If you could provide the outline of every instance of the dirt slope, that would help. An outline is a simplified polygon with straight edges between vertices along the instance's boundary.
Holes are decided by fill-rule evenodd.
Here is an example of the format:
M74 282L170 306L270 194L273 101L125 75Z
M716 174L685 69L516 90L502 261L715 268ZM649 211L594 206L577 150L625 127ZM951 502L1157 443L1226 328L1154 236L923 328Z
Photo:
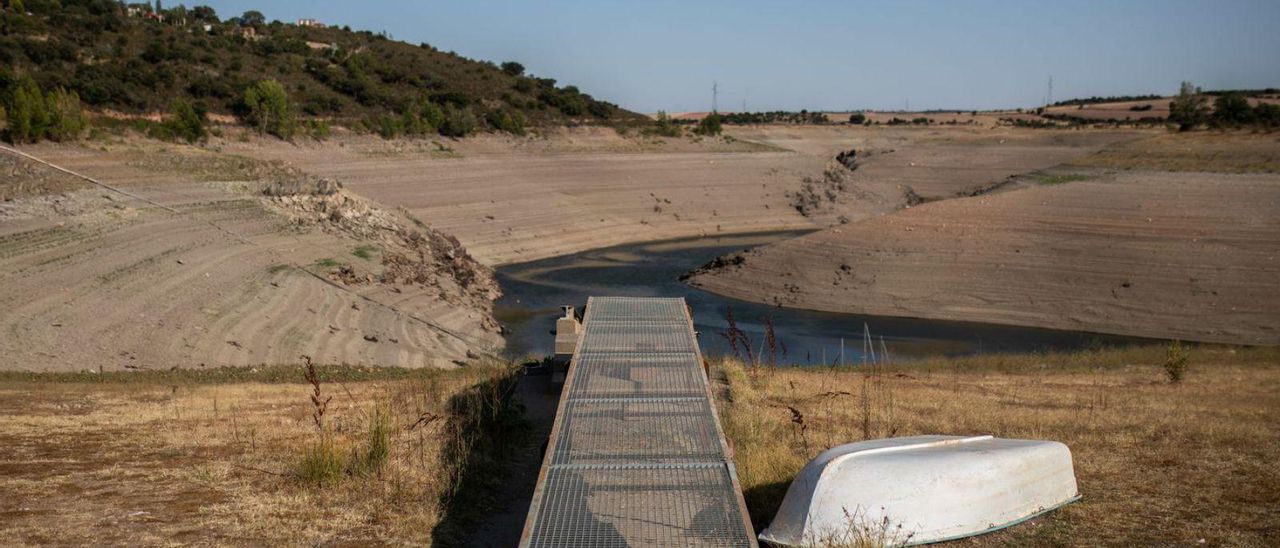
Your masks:
M1230 343L1280 344L1280 176L1125 172L1109 180L1085 181L928 204L901 212L775 244L746 253L744 264L694 276L694 286L739 298L819 310L974 321Z
M488 307L497 290L487 270L479 267L470 288L464 287L447 263L427 248L465 260L445 240L426 238L414 250L392 239L410 233L431 234L413 226L402 234L368 222L369 208L304 205L305 198L264 198L244 183L199 183L175 177L163 184L130 185L129 190L176 209L177 213L97 189L0 204L0 353L4 369L59 370L190 367L295 362L305 353L321 362L417 366L449 366L474 350L500 344ZM127 173L110 154L94 156L72 149L83 172ZM398 270L383 281L391 267L383 264L394 250ZM302 265L328 279L329 284L289 265ZM257 244L249 245L208 223L225 228ZM409 316L430 320L461 339ZM351 272L336 275L343 265L351 265ZM396 307L377 306L362 296ZM58 156L59 149L48 147L49 156ZM350 226L372 226L365 233Z
M228 150L257 158L282 161L306 171L343 180L354 191L391 206L400 206L435 228L457 237L477 259L491 265L526 261L611 245L706 234L816 228L886 213L906 205L908 188L931 198L951 197L1015 174L1044 168L1097 150L1106 144L1133 136L1115 132L1041 132L1004 130L881 128L810 126L730 128L734 142L625 139L607 132L585 130L546 137L495 142L493 138L443 143L450 152L369 138L352 138L299 146L275 143L227 144ZM796 212L793 196L809 177L820 180L837 152L854 148L865 153L847 188L808 216Z

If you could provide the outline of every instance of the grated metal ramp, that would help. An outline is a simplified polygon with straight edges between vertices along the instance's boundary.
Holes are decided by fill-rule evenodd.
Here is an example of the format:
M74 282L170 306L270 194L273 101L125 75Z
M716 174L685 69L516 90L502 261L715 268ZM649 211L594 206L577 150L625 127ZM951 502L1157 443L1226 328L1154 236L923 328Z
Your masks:
M662 546L752 547L756 544L736 476L710 395L690 317L683 298L591 297L584 315L584 330L574 354L521 541L523 548Z

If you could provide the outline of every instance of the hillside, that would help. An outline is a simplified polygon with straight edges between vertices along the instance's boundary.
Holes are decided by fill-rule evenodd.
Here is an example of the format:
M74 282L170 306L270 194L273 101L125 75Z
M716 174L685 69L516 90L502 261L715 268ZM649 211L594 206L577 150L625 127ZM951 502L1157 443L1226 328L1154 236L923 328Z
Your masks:
M380 115L398 116L428 104L468 111L482 121L492 113L519 113L533 125L636 120L641 116L549 79L525 75L520 64L476 61L425 44L412 45L366 31L268 22L256 11L223 20L212 8L176 6L156 12L147 4L123 4L107 0L28 0L20 11L9 1L0 16L0 67L0 79L9 80L17 74L30 74L42 89L66 88L77 93L86 108L138 116L167 111L174 98L199 101L210 114L242 115L245 88L262 79L279 80L302 116L323 118L349 125L362 122L371 127Z

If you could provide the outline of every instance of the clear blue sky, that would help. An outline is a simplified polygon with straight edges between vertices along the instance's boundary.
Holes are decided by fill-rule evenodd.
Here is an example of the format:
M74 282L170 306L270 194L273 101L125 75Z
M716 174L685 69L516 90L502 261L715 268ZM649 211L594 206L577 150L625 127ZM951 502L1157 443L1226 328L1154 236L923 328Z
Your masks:
M1280 87L1280 0L1189 1L886 1L882 2L798 1L431 0L427 1L359 0L337 1L205 0L223 19L255 8L271 19L291 21L304 16L360 30L385 31L398 41L422 42L480 60L518 61L534 72L637 111L690 111L710 108L712 81L720 82L720 110L762 110L902 109L908 100L912 109L948 108L979 109L1040 105L1045 99L1047 79L1052 75L1055 99L1100 95L1175 93L1180 80L1190 80L1207 89Z

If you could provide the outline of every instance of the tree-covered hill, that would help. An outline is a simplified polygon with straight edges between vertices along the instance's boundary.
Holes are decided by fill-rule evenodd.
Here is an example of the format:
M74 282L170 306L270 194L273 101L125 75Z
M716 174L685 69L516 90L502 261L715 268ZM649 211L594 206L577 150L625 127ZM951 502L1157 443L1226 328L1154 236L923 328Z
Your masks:
M83 105L92 110L140 114L170 111L175 100L186 100L211 113L252 117L245 92L257 82L273 79L281 83L299 117L331 119L342 124L374 129L391 124L391 131L411 132L416 119L439 128L439 115L460 116L498 130L504 125L616 122L639 120L643 117L549 79L528 76L517 62L498 64L473 60L423 44L415 46L366 31L268 21L256 10L224 19L211 8L122 3L110 0L4 0L0 32L0 89L29 76L44 90L64 89L76 93Z

